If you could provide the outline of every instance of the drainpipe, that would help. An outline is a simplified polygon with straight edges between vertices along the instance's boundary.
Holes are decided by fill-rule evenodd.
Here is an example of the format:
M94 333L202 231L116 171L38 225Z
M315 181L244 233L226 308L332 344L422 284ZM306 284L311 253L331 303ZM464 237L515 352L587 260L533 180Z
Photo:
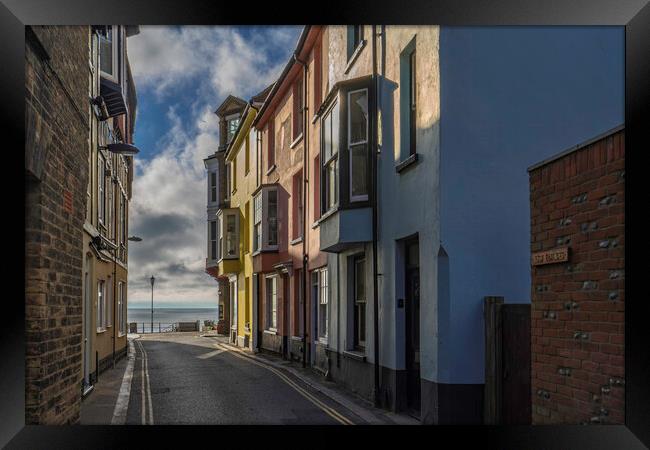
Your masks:
M306 368L307 325L306 321L307 313L306 303L307 273L308 256L306 246L307 235L306 219L308 183L307 172L308 174L308 144L307 121L307 93L307 77L308 67L305 61L299 60L297 52L294 52L293 57L295 61L303 66L303 97L302 101L303 115L303 122L302 126L303 138L303 177L302 200L303 204L302 213L302 235L303 239L302 246L302 277L301 281L302 289L302 308L303 324L302 347L302 367Z
M114 265L113 270L113 295L111 300L112 304L111 306L113 318L112 321L112 366L115 367L116 330L117 330L115 305L116 291L116 263L118 246L116 245L113 252ZM113 198L113 206L114 226L113 231L115 238L115 245L118 241L117 224L117 212L115 206L116 195L115 194L117 183L117 177L113 176L112 180L114 193ZM118 170L116 163L114 171Z
M374 362L374 402L376 407L380 407L380 379L379 356L379 329L378 298L378 257L377 252L378 228L377 171L377 145L378 137L377 135L378 125L377 121L378 117L377 110L378 94L377 71L376 30L376 25L372 25L372 53L373 69L372 78L374 86L374 102L372 126L372 143L371 148L373 153L372 158L372 190L373 194L372 209L373 257L373 292Z

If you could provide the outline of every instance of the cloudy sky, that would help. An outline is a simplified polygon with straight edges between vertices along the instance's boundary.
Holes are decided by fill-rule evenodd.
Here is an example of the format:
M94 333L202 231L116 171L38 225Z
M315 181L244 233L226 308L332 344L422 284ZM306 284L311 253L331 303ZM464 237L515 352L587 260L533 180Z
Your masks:
M155 303L161 307L216 307L216 282L204 272L206 252L206 178L203 159L216 150L218 139L217 116L213 113L227 95L232 94L248 99L273 82L279 75L296 45L301 27L141 26L139 34L128 39L128 52L138 95L135 142L141 151L135 160L134 192L130 207L129 235L141 236L144 241L130 244L129 265L129 307L147 307L150 303L150 275L155 275Z

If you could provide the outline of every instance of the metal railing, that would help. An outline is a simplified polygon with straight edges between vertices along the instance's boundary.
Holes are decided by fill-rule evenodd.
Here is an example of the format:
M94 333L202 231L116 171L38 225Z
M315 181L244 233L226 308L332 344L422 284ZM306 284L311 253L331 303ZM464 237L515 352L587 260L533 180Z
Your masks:
M195 321L177 322L171 323L157 322L153 322L153 329L151 322L129 322L129 333L139 333L143 334L158 333L165 333L181 331L201 331L201 328L206 329L216 329L215 321L208 320L200 321ZM202 326L199 322L203 322ZM192 330L189 328L195 328Z

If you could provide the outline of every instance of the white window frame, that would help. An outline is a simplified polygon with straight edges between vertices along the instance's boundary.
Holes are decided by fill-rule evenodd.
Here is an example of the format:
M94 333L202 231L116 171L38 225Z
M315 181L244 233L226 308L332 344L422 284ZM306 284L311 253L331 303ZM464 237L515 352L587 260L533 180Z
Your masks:
M259 192L253 199L253 253L261 251L264 243L263 222L264 207L263 206L263 192Z
M230 259L239 259L239 244L240 240L239 223L239 210L235 208L231 208L227 209L222 209L217 212L217 253L218 261ZM226 232L226 222L228 216L234 216L235 220L234 241L234 245L235 253L232 255L225 255L226 243L227 239Z
M226 143L230 143L231 141L234 137L237 129L239 125L239 120L240 122L241 118L239 114L232 114L225 117L226 125ZM230 125L232 121L237 120L238 120L237 125L233 131L232 129L232 136L230 133Z
M215 261L219 258L218 235L218 219L208 220L208 244L209 242L208 251L208 259L211 261ZM215 251L213 255L212 248L214 244ZM214 224L214 234L212 231L212 224Z
M347 92L347 144L349 165L348 180L350 202L368 201L368 194L354 196L352 193L352 188L353 168L352 164L353 160L352 155L352 146L365 145L366 151L366 157L368 157L369 146L368 144L369 122L369 95L367 87L350 91ZM351 95L365 90L366 100L368 103L368 117L366 117L366 135L364 140L356 142L351 142L351 100L350 102ZM366 176L366 183L370 182ZM370 186L365 186L368 191Z
M266 312L265 325L265 329L271 331L277 331L278 309L278 280L279 278L277 274L265 276L265 306ZM269 284L274 285L275 299L275 309L273 309L273 300L271 292L269 288Z
M96 320L97 318L96 329L97 333L106 331L106 313L105 308L106 302L105 298L106 298L105 280L97 280L97 296L96 301L97 313Z
M106 162L103 156L100 151L98 159L98 172L97 181L98 203L98 223L104 225L106 218L106 213L105 178Z
M127 317L126 304L124 292L124 288L125 284L122 280L118 284L118 292L117 290L118 298L118 311L119 335L122 336L126 334L126 321Z
M98 34L99 42L99 67L101 76L102 76L116 83L119 83L119 75L118 77L119 66L118 62L119 52L118 39L118 35L119 37L120 27L116 25L110 25L111 30L112 36L111 46L112 50L111 54L112 62L113 74L102 71L101 58L102 40L107 40L100 34Z
M105 322L106 324L106 328L112 328L113 324L113 309L114 305L113 290L111 289L112 281L111 275L108 278L108 288L106 291L105 299L106 303L105 312L106 310L106 318Z
M327 343L329 323L329 299L330 295L329 288L329 276L328 267L326 266L313 271L317 273L317 290L318 294L317 303L317 333L319 341ZM324 324L323 323L322 311L325 311Z
M333 210L337 209L340 203L340 194L339 190L340 178L340 135L338 136L339 146L332 145L332 151L330 157L326 160L324 148L325 143L324 134L326 128L324 123L329 119L331 123L332 131L334 126L339 126L340 116L341 111L337 101L334 101L332 105L327 110L321 120L321 137L320 168L321 172L320 176L321 190L320 189L321 216ZM330 190L327 182L332 182L328 175L329 166L333 163L336 165L335 174L336 172L336 178L334 182L334 187L337 198L333 202L329 197ZM335 123L333 119L334 108L338 108L338 119ZM328 196L328 201L323 201L323 195ZM328 209L324 210L325 206Z
M218 178L217 171L213 170L209 172L209 178L208 182L209 186L208 193L208 201L210 204L214 204L218 202L218 191L217 187L218 183ZM214 178L214 184L212 183Z
M276 185L262 187L256 195L253 202L254 213L253 220L253 242L255 245L255 238L257 231L258 222L255 213L255 204L260 197L261 199L261 237L258 243L258 248L253 248L253 253L264 251L276 251L279 247L279 222L278 218L279 212L279 193ZM275 223L276 223L275 238L275 243L271 244L270 238L271 234L270 226L271 220L270 214L269 195L274 191L276 198Z

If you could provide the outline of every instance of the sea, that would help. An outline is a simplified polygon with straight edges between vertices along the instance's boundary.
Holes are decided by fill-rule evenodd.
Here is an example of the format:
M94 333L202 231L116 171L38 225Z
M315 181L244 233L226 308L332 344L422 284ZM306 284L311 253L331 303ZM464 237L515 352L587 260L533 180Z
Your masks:
M153 320L154 324L154 331L158 331L159 325L163 329L179 322L190 322L210 320L216 323L218 319L218 308L154 308ZM128 308L127 313L127 323L137 322L138 326L138 331L142 332L144 325L144 332L150 332L151 328L151 308Z

